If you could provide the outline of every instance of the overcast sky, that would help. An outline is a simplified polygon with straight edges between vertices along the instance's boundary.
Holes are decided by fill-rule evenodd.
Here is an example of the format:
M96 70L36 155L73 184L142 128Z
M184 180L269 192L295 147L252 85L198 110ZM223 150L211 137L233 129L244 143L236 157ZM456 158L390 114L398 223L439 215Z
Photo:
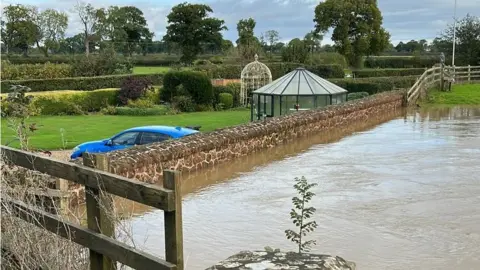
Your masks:
M255 19L257 23L255 31L257 35L268 30L273 29L278 31L283 41L298 37L302 37L314 27L313 19L315 6L322 1L316 0L212 0L200 1L188 1L194 3L205 3L211 6L214 11L213 16L224 19L229 30L224 32L224 37L233 41L237 40L236 24L240 19L251 17ZM455 0L379 0L379 6L384 18L384 26L391 34L391 40L395 45L400 41L407 41L411 39L426 39L430 41L438 35L448 24L453 22ZM165 34L167 21L166 17L172 6L185 1L179 0L161 0L155 1L137 0L84 0L91 3L96 7L107 7L111 5L134 5L141 9L144 13L150 28L155 34L155 39L160 39ZM79 33L81 29L77 15L71 12L76 0L2 0L2 6L10 4L25 4L36 5L40 9L53 8L70 13L67 35L73 35ZM457 17L463 17L468 13L480 17L480 0L457 0ZM328 34L324 39L323 44L332 44Z

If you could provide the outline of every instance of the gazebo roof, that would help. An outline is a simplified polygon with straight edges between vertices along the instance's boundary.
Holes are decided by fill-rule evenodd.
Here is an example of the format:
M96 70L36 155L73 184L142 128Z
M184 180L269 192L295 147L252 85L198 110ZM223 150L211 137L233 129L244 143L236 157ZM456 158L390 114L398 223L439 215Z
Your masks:
M348 91L322 78L303 68L297 68L284 76L252 92L255 94L272 95L306 95L310 96L315 95L333 95L347 93Z

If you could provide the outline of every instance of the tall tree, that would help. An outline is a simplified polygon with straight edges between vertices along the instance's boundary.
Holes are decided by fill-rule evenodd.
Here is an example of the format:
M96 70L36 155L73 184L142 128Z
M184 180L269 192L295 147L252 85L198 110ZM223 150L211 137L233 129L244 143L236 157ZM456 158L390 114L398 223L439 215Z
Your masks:
M382 16L377 4L377 0L326 0L315 7L315 31L319 33L324 33L333 28L332 40L335 42L336 48L340 53L344 55L351 65L358 67L362 64L363 57L367 55L373 55L381 53L388 46L390 35L382 26Z
M23 52L24 55L28 55L28 48L34 44L39 34L39 30L35 22L38 13L36 7L18 4L16 5L10 5L4 8L2 19L2 40L7 47L7 53L12 49L17 49Z
M82 29L84 40L85 52L88 56L90 52L90 43L96 41L100 40L101 36L101 22L103 14L102 10L96 9L89 3L81 2L77 2L75 9L80 19L82 25Z
M36 39L36 43L38 48L42 50L47 58L49 49L57 49L59 45L59 40L63 38L66 30L68 26L68 17L66 13L57 11L53 9L46 9L38 15L36 24L39 30L39 33ZM43 42L43 47L39 44Z
M261 50L261 43L259 39L254 35L254 30L256 23L252 17L248 19L241 19L237 24L237 31L239 37L236 42L237 44L237 48L242 59L243 60L253 60L255 54L259 54Z
M265 37L268 43L268 48L271 53L274 51L275 45L280 39L280 37L278 31L274 30L269 30L265 33Z
M286 62L305 63L308 58L308 50L307 46L305 42L297 38L291 40L288 44L282 51L282 60Z
M59 40L59 45L57 49L55 51L59 53L70 54L80 54L85 53L85 46L84 41L85 39L82 33L81 33L74 36Z
M210 6L203 4L190 4L185 2L174 6L167 17L168 20L167 33L164 37L164 41L176 43L180 46L182 53L181 61L188 64L192 63L196 58L196 57L202 50L202 43L210 42L216 44L221 48L222 40L223 40L221 32L223 30L227 30L223 20L211 17L208 17L208 14L213 12Z
M317 32L313 31L312 31L308 33L307 33L304 38L305 45L306 45L311 53L312 53L316 51L320 48L321 44L322 39L323 41L323 36Z

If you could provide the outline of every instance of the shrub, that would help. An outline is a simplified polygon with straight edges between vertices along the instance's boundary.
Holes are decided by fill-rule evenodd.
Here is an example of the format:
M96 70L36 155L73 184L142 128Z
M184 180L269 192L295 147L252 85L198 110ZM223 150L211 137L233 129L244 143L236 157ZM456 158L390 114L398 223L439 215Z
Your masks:
M173 114L173 113L168 107L161 105L155 105L155 106L148 108L142 108L134 107L136 108L128 107L114 107L112 106L102 109L101 113L108 115L113 115L136 116L145 116L160 115L164 115Z
M172 106L176 109L182 112L194 112L196 109L195 104L190 96L174 96L172 100Z
M405 76L403 77L380 77L357 79L334 79L330 80L330 81L347 90L351 93L358 92L366 92L371 95L377 93L392 90L396 88L410 88L415 82L418 76Z
M203 59L198 59L194 61L193 64L195 66L201 66L208 65L212 65L212 64L209 60Z
M213 102L214 95L211 81L208 77L201 73L192 71L169 71L165 76L164 81L163 88L160 95L161 99L168 102L172 101L173 97L181 95L187 95L191 97L194 103L198 104L211 105Z
M228 93L220 93L219 96L219 103L223 105L223 109L229 109L233 107L233 95Z
M13 80L36 79L49 79L71 77L71 66L67 64L53 64L49 62L42 64L24 64L16 65L12 64L8 61L1 61L1 80Z
M34 96L31 105L42 115L68 115L83 114L86 112L97 112L110 105L117 105L118 89L104 89L100 90L83 92L70 92L58 91L58 93L38 94Z
M120 88L124 80L129 77L142 78L147 78L155 85L162 85L164 74L143 74L131 75L125 74L127 75L115 75L91 77L64 78L39 80L35 79L29 80L1 80L1 87L3 93L8 93L11 85L16 85L18 84L28 86L35 92L61 90L79 90L88 91L97 89L112 88Z
M364 98L370 95L369 94L368 92L357 92L355 93L350 93L347 95L347 99L348 101L358 99Z
M127 77L123 82L119 92L119 100L120 104L125 105L127 104L129 100L135 100L145 96L148 91L153 91L152 82L147 78L143 78Z
M345 69L345 68L349 68L346 60L344 56L338 53L322 52L311 55L307 61L308 66L309 65L338 65Z
M386 77L403 76L420 75L424 73L425 72L425 68L403 68L399 69L367 69L357 70L352 72L355 78L377 77Z
M218 56L214 56L210 58L210 62L214 64L223 64L223 60L222 57Z
M87 55L78 58L74 58L71 63L72 67L72 77L85 76L99 76L108 75L123 74L127 74L132 72L133 64L126 58L118 57L115 51L111 48L105 50L97 56Z
M155 105L151 100L144 98L139 98L141 99L133 100L128 100L127 105L127 107L134 108L151 108L155 106Z
M438 57L370 57L366 59L364 64L366 68L424 68L429 68L438 63L439 63Z
M198 104L196 105L195 106L195 111L200 112L214 111L214 107L212 105Z

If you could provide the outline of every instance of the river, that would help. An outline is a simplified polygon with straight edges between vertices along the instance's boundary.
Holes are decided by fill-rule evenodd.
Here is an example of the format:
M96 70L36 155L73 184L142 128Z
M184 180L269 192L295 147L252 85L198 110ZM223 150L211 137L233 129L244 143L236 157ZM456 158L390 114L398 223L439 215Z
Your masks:
M272 149L211 169L185 176L183 191L184 252L186 269L204 269L242 250L261 250L266 246L295 251L295 246L284 237L284 230L294 228L289 216L292 198L295 194L293 187L295 177L305 176L308 180L319 184L313 190L316 194L311 203L317 210L314 218L320 226L306 238L318 241L312 252L340 256L357 264L358 269L480 269L480 108L444 108L410 112L374 126L365 126L342 132L310 138ZM136 245L154 254L164 256L163 211L144 208L136 208L136 216L129 220Z

